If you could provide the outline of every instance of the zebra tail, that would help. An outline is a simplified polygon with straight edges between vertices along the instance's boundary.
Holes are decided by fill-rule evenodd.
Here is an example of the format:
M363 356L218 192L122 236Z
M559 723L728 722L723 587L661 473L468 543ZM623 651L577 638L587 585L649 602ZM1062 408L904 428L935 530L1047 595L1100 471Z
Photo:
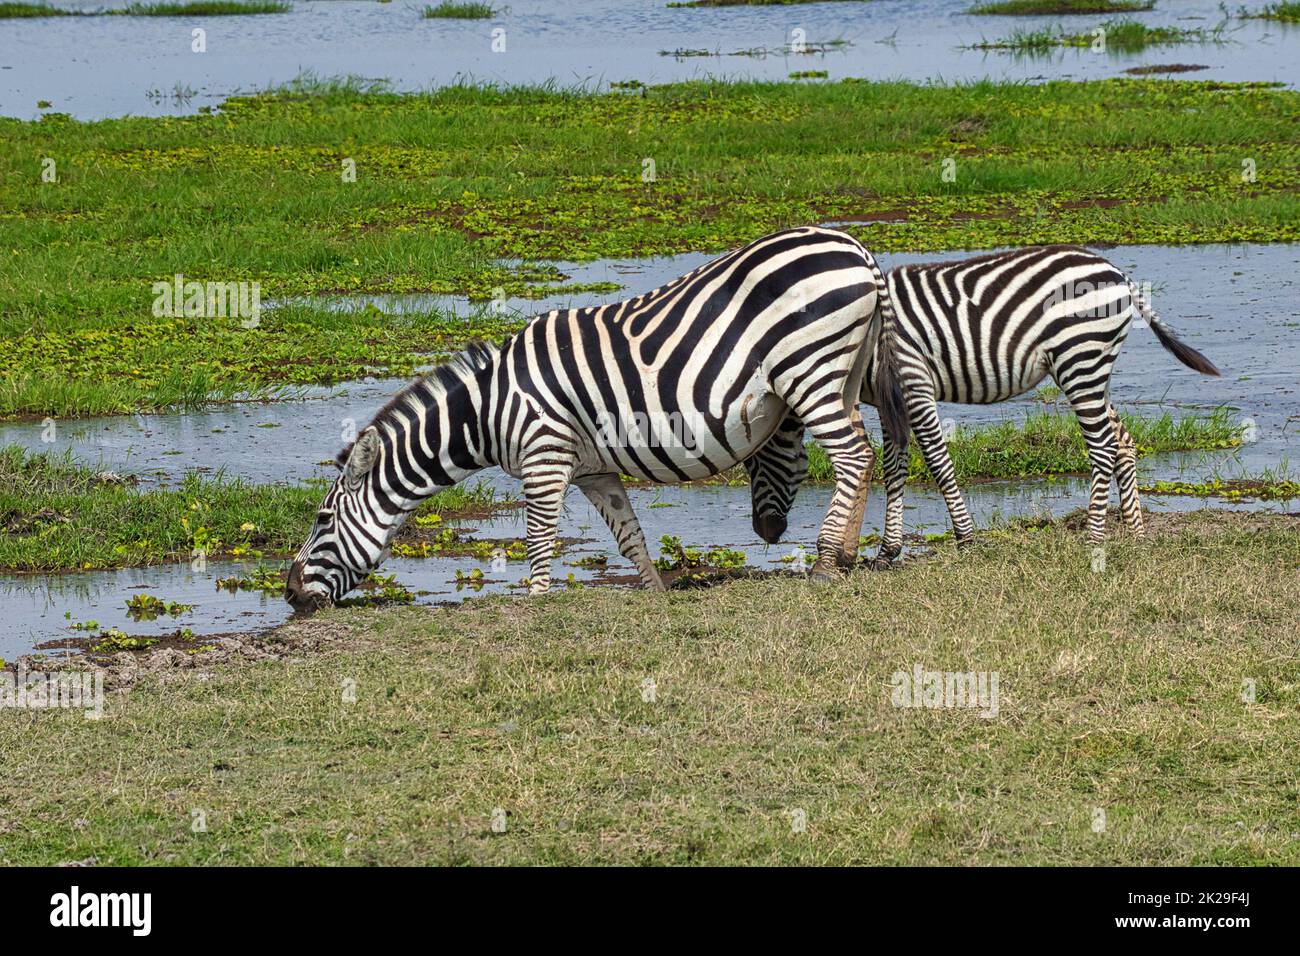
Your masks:
M1129 286L1131 296L1141 315L1145 319L1163 347L1187 367L1210 376L1220 376L1221 372L1211 361L1198 351L1179 340L1170 327L1164 324L1146 302L1135 284L1130 281Z
M906 450L910 433L910 417L901 384L902 376L898 360L897 329L897 318L887 282L873 256L868 253L867 258L878 286L877 306L882 319L881 331L876 344L876 401L882 427L901 452Z

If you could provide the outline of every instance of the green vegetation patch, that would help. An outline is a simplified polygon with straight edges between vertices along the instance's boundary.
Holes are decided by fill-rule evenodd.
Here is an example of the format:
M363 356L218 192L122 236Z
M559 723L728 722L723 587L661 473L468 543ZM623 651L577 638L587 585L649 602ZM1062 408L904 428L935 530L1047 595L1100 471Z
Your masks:
M1085 474L1091 469L1078 420L1071 412L1047 409L1028 413L1022 421L1007 420L996 425L955 429L947 443L958 483ZM1227 409L1219 409L1208 416L1162 414L1158 417L1120 415L1138 445L1138 456L1177 451L1215 451L1238 447L1243 443L1242 428ZM826 482L835 480L832 463L820 446L809 443L809 481ZM909 443L908 482L926 482L932 480L915 439ZM882 467L878 458L877 474Z
M1259 478L1213 478L1201 482L1173 481L1157 481L1140 487L1140 491L1153 494L1220 498L1231 501L1252 500L1277 501L1288 501L1300 498L1300 481L1263 477Z
M60 16L83 15L78 12L61 9L44 4L34 3L10 2L0 4L0 19L21 18L55 17Z
M1116 13L1148 11L1154 8L1155 0L1000 0L996 2L977 4L967 12L976 15L1066 15Z
M1198 27L1150 26L1131 19L1107 20L1094 31L1068 32L1062 27L1034 30L1017 29L1005 38L973 44L974 49L1005 51L1032 54L1041 54L1060 48L1088 48L1103 44L1105 52L1118 53L1133 53L1152 47L1194 43L1218 42L1222 38L1223 26L1207 29Z
M1261 19L1272 20L1287 23L1300 23L1300 3L1295 0L1286 0L1286 2L1271 3L1259 10L1252 12L1248 12L1243 9L1239 15L1245 19Z
M104 12L109 15L158 17L211 16L289 13L293 8L291 3L280 0L192 0L192 2L167 2L133 3L124 8Z
M427 5L423 8L422 17L426 19L446 18L451 19L485 19L493 17L496 12L492 6L486 3L468 2L452 2L452 0L443 0L437 5Z
M100 865L307 864L1284 865L1297 866L1295 754L1300 738L1295 622L1300 615L1300 533L1288 516L1203 513L1151 517L1150 538L1109 540L1102 572L1081 532L1062 523L988 531L974 552L941 545L932 557L889 573L862 571L820 588L786 574L665 594L590 587L523 601L492 597L449 608L335 609L279 630L267 642L313 642L291 662L237 660L143 674L124 696L109 695L103 721L65 710L11 710L0 723L0 802L15 825L0 828L0 863L50 865L92 858ZM916 670L998 677L997 713L970 706L899 706L895 688ZM206 808L206 833L192 832L193 807ZM116 766L142 766L149 770L104 778ZM357 689L353 702L340 699L344 679Z
M190 562L200 550L209 560L221 557L250 558L291 556L306 538L325 490L322 482L294 486L258 485L217 477L188 476L174 488L148 490L108 479L62 455L30 455L16 445L0 449L0 569L19 571L63 571L153 565L170 561ZM460 485L436 494L421 507L419 517L436 514L446 519L483 514L501 505L489 485Z
M567 278L543 262L726 251L780 226L840 222L874 249L919 251L1052 242L1149 243L1300 240L1300 92L1261 85L1126 79L1086 83L927 85L869 82L685 83L612 93L458 87L405 97L370 86L303 82L284 92L228 101L219 114L80 122L55 114L38 121L0 121L0 415L74 415L193 404L288 385L337 382L360 374L406 374L428 354L478 335L497 337L518 326L518 317L488 316L459 330L447 316L338 315L307 304L264 312L254 328L233 319L155 317L153 284L162 281L259 282L264 303L320 294L430 291L481 298L554 292ZM1257 178L1243 182L1241 159L1256 160Z

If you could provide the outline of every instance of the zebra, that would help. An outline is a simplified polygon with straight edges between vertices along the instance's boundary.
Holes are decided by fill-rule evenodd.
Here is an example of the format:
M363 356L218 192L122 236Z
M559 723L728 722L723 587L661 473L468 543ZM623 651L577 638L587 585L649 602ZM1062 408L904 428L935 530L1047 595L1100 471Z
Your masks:
M1118 487L1122 519L1137 537L1144 533L1136 476L1136 444L1111 404L1109 395L1111 371L1135 314L1147 322L1163 347L1188 368L1214 377L1221 373L1203 354L1181 342L1153 311L1134 282L1105 258L1080 246L1052 245L988 254L960 260L900 266L888 273L889 293L897 313L897 342L892 352L899 365L910 422L928 468L944 496L959 547L971 543L975 528L954 477L954 468L942 434L936 401L975 404L1001 402L1031 390L1050 374L1079 419L1092 467L1087 536L1095 543L1103 540L1112 475ZM779 425L771 440L745 464L751 479L754 529L771 544L780 539L796 491L808 472L803 424L792 414ZM902 553L903 495L908 459L889 433L883 439L883 466L887 497L884 539L872 566L886 569ZM877 367L870 349L863 390L866 401L874 402Z
M836 471L836 489L819 537L813 579L827 580L855 562L874 454L857 410L867 359L864 346L875 312L882 314L876 342L883 428L902 444L909 428L893 355L894 319L883 274L868 251L854 238L833 230L802 226L766 236L641 296L599 307L556 310L536 316L500 346L476 344L400 391L337 458L338 475L325 495L308 538L289 569L285 599L307 613L338 600L381 563L395 534L422 500L492 464L524 483L529 593L546 592L562 500L570 483L579 487L608 524L622 554L636 566L643 586L664 589L619 476L673 484L716 474L750 457L788 414L795 414L826 449Z

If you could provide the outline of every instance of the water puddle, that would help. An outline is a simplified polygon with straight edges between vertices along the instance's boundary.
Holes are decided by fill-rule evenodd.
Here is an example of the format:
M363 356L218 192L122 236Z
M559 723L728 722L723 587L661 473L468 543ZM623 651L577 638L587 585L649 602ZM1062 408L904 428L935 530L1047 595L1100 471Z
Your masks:
M385 77L399 90L425 89L460 81L602 87L612 81L663 82L707 77L784 80L793 72L826 71L831 80L850 77L943 81L1085 79L1119 76L1133 66L1189 62L1207 68L1181 76L1218 81L1267 80L1294 83L1300 55L1300 31L1264 21L1231 21L1231 43L1171 46L1123 56L1071 49L1032 59L962 48L1003 37L1017 27L1032 30L1064 23L1088 31L1106 17L981 17L965 15L972 0L877 0L871 3L751 6L709 9L672 9L665 0L517 0L492 20L421 20L418 5L337 0L298 0L289 14L230 17L78 17L0 20L0 114L25 118L39 116L38 101L50 101L50 109L88 120L125 115L184 115L219 104L226 96L285 83L307 70L321 76ZM1181 0L1132 17L1147 24L1213 27L1224 18L1217 0ZM848 44L812 54L733 55L738 51L781 50L797 39L796 29L809 46L843 40ZM87 10L124 6L127 0L57 0L60 6ZM191 52L191 28L207 30L207 52ZM675 51L724 55L663 55Z

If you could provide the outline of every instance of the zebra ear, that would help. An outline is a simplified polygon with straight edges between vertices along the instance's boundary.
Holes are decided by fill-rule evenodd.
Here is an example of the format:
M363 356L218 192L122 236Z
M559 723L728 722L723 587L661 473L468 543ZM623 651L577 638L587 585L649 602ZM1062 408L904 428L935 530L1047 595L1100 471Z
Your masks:
M377 429L372 426L366 429L359 437L353 446L343 469L343 474L350 483L359 483L375 465L381 448L381 440Z

